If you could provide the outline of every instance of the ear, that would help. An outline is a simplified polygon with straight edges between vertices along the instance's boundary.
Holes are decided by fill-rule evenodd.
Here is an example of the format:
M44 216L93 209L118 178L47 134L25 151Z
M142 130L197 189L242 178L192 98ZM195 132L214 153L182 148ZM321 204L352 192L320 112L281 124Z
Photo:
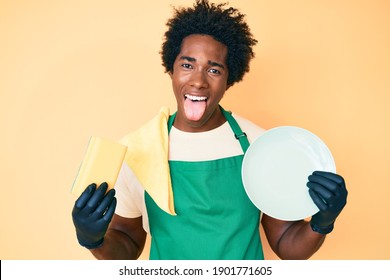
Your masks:
M168 73L171 79L172 79L173 73L173 71L168 71Z

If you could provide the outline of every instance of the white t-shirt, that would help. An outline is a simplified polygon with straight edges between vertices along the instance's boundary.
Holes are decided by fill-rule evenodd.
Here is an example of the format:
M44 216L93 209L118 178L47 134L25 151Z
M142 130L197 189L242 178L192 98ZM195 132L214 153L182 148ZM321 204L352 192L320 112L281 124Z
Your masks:
M235 156L244 154L239 142L235 137L233 132L228 122L224 124L210 131L196 133L184 132L172 127L169 136L169 160L184 161L200 161L213 160ZM119 174L115 187L117 200L116 214L128 218L134 218L142 216L144 229L149 233L149 228L148 219L144 197L144 189L131 170L128 165L124 163ZM239 125L242 131L246 133L250 144L265 131L265 130L246 119L233 114L233 116Z

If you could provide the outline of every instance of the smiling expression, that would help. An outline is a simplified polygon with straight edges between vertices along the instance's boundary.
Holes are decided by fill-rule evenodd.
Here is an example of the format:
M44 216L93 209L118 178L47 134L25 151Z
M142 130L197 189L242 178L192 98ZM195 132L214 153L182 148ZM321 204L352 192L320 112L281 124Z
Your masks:
M216 128L226 121L220 110L218 105L224 94L227 89L228 69L226 63L227 51L227 47L223 44L217 41L208 35L200 35L196 34L185 37L182 43L180 52L176 58L173 66L173 70L170 74L172 81L172 85L177 103L177 113L174 126L182 131L193 132L207 131Z

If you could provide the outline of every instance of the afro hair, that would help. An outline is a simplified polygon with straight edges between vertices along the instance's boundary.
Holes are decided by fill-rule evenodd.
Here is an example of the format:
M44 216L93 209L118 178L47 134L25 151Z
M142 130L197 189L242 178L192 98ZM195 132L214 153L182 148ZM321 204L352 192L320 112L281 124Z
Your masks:
M258 42L253 37L247 24L244 20L245 16L236 9L231 7L225 9L226 3L218 4L218 5L211 3L207 0L197 0L193 6L188 8L174 8L174 15L167 23L168 29L165 33L161 53L164 68L166 72L172 72L175 59L180 52L183 39L189 35L196 34L208 35L227 46L228 51L226 64L227 63L229 74L227 82L228 87L242 80L245 73L249 71L249 62L254 57L253 46Z

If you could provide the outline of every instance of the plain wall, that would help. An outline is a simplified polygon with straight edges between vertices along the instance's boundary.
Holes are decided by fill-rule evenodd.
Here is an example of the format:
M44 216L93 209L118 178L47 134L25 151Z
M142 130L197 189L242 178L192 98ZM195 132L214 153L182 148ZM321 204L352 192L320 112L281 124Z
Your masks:
M172 14L172 5L190 5L193 1L54 1L0 0L0 189L0 259L94 259L90 253L78 245L71 218L71 211L76 198L70 194L70 189L85 151L89 137L93 135L117 139L137 128L155 115L161 106L168 106L174 112L175 104L169 77L164 71L159 54L166 21ZM389 183L390 149L390 16L390 2L385 0L358 1L255 1L231 0L230 4L238 8L247 15L247 21L259 42L255 49L256 57L251 64L251 72L245 76L244 81L230 88L221 105L267 129L281 125L301 126L313 132L323 139L333 153L338 171L345 178L349 192L348 204L336 223L335 229L312 259L390 259ZM270 260L276 258L264 241L266 257Z

